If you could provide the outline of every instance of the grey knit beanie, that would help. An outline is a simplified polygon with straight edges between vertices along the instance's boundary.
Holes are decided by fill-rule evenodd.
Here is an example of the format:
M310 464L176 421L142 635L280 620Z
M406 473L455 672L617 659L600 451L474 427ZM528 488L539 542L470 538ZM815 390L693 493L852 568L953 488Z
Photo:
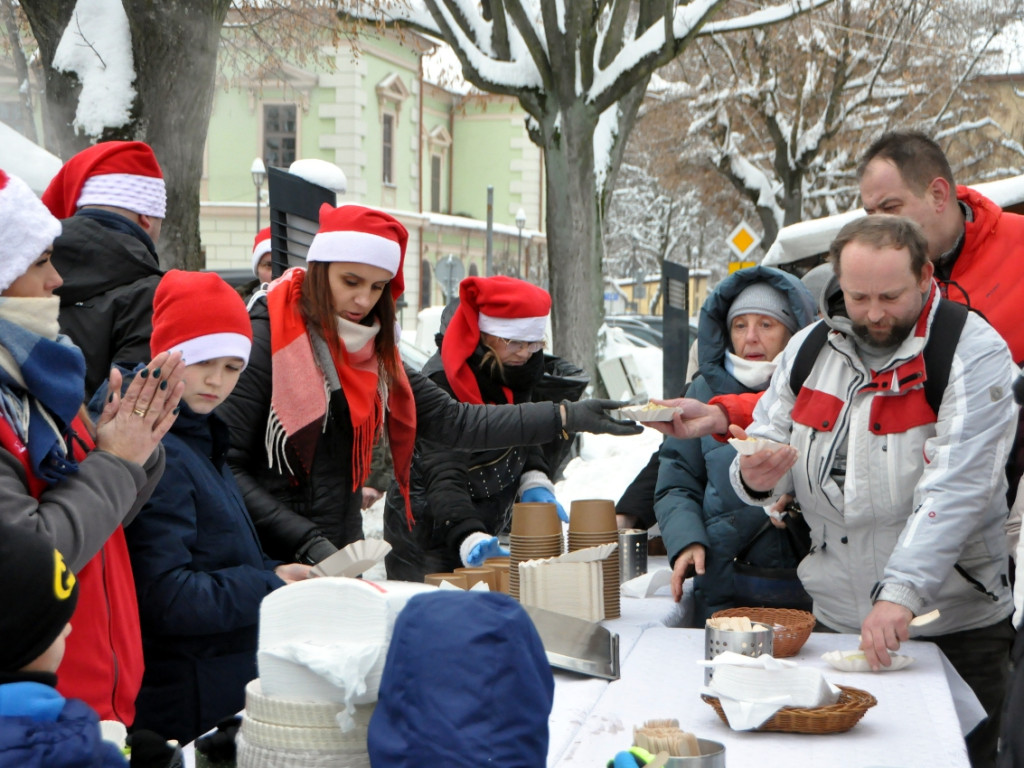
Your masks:
M792 334L799 328L798 324L788 300L782 292L765 282L759 282L750 285L738 294L731 304L727 316L727 325L730 326L734 318L742 314L754 313L768 316L780 321Z

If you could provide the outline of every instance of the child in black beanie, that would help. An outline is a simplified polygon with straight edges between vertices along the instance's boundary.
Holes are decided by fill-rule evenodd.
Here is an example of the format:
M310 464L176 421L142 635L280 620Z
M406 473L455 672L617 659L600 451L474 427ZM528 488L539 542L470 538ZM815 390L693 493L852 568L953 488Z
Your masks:
M65 639L71 630L70 620L77 602L78 588L74 574L67 568L61 555L43 536L14 526L0 526L0 654L0 766L59 768L63 766L95 766L124 768L128 763L116 745L102 740L96 713L81 700L63 698L56 690L56 670L64 654Z

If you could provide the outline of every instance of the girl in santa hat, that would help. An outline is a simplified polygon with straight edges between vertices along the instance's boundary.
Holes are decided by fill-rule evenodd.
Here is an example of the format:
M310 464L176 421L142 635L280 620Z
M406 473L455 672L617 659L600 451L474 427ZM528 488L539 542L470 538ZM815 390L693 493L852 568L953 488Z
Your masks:
M411 530L405 523L405 502L397 487L389 491L384 518L384 537L393 547L386 560L388 578L422 582L425 573L448 572L457 567L480 565L486 557L508 554L498 546L496 535L505 528L515 500L555 503L551 468L541 446L518 446L486 451L457 450L421 439L417 444L412 470L411 503L416 524ZM552 300L547 291L522 280L504 276L466 278L461 282L459 301L446 309L438 351L421 372L464 403L517 404L545 398L535 397L545 371L544 338Z
M565 430L634 434L640 426L611 420L604 411L617 404L597 400L565 404L529 403L512 408L460 404L421 375L406 373L398 351L395 301L404 289L402 269L409 234L400 222L384 212L356 205L321 207L319 229L307 252L308 267L288 269L250 308L253 331L253 351L235 389L217 413L230 425L232 446L228 458L268 556L313 564L362 536L361 490L370 471L374 443L385 435L393 458L396 488L407 499L412 456L417 427L426 438L471 449L549 442ZM413 525L412 509L406 504L406 525Z
M50 261L52 244L62 227L22 181L0 171L0 227L5 243L0 261L0 525L20 527L44 537L61 552L78 579L80 593L58 678L58 688L65 697L83 699L103 718L132 725L142 673L142 655L137 604L122 526L131 521L163 472L163 452L159 442L174 421L182 389L180 355L158 354L121 395L120 373L111 371L112 393L93 425L82 407L85 388L85 362L82 352L58 331L59 298L53 293L63 282Z
M156 490L126 532L135 578L143 635L145 674L137 702L136 725L185 744L245 706L244 687L257 676L256 660L259 607L263 597L286 583L307 577L310 566L269 560L263 553L240 491L225 460L229 431L214 411L232 391L248 361L252 342L251 324L242 298L216 273L171 270L163 277L154 295L151 350L180 352L186 366L180 416L164 439L166 470Z

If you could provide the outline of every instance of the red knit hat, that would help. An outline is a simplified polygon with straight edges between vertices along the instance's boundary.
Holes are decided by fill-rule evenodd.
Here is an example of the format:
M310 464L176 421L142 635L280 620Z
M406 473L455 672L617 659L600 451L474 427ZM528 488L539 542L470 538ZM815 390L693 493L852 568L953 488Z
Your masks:
M475 377L467 362L479 344L481 331L502 338L537 342L544 338L547 318L551 307L551 298L547 291L523 280L505 276L467 277L460 284L460 302L444 334L441 350L442 363L448 380L457 398L462 402L481 403L482 397Z
M259 277L257 270L259 264L262 256L272 251L271 240L271 229L269 226L260 230L255 237L252 255L252 269L254 274Z
M105 205L119 207L147 216L162 218L166 215L166 190L161 170L152 149L143 142L108 141L96 144L76 154L63 165L42 195L43 202L57 218L69 218L79 208L86 205Z
M164 275L156 289L153 302L151 353L154 357L163 351L182 351L184 363L189 365L220 357L239 357L247 364L252 344L251 323L244 303L239 294L216 273L170 270Z
M379 267L391 273L390 287L392 296L397 299L404 291L403 265L408 237L407 229L396 219L383 211L356 205L345 205L335 208L325 203L319 211L320 227L310 246L306 257L308 262L355 262Z
M61 223L53 217L39 199L23 181L0 170L0 231L3 237L3 246L0 252L0 291L5 290L35 262L61 233Z

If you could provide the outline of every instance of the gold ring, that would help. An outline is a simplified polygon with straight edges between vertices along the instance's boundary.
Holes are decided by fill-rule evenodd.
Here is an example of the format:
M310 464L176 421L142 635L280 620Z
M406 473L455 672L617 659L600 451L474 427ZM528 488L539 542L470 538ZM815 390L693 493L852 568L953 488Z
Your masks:
M143 410L137 407L133 409L133 413L138 416L141 417L145 417L147 413L147 410Z

